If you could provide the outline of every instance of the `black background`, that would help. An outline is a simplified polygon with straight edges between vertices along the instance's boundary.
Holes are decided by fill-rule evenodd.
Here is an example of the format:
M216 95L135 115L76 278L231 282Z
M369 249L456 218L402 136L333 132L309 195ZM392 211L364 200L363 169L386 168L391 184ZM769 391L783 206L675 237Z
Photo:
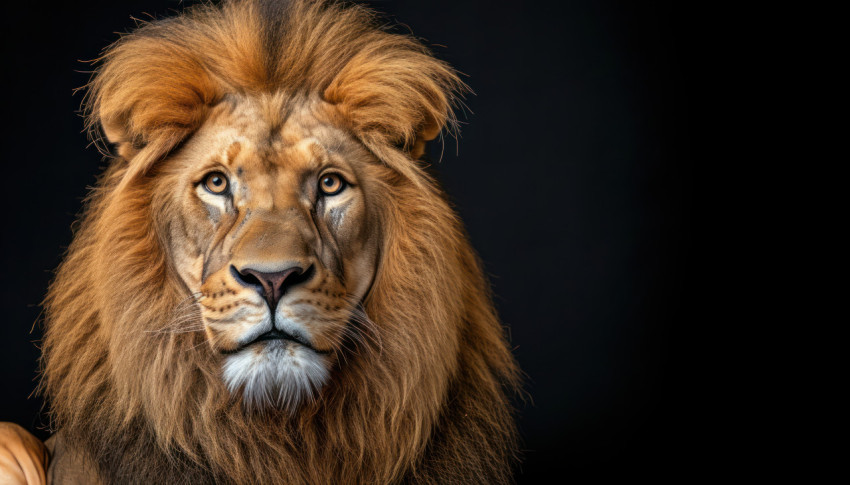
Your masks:
M492 282L496 303L526 377L527 402L518 402L525 458L516 478L520 483L541 483L551 474L591 478L677 475L698 455L700 420L690 362L692 268L693 136L696 87L694 41L701 27L696 7L687 12L673 2L581 1L500 3L487 1L374 1L368 3L412 31L461 72L476 94L467 97L460 140L430 147L434 168L463 218ZM45 439L41 399L31 395L37 380L39 303L71 237L70 226L104 162L82 132L81 93L71 94L88 80L86 61L134 25L132 17L163 16L182 5L174 0L62 2L50 7L40 2L17 2L2 14L5 118L3 157L5 225L3 236L3 319L0 323L1 420L18 422Z

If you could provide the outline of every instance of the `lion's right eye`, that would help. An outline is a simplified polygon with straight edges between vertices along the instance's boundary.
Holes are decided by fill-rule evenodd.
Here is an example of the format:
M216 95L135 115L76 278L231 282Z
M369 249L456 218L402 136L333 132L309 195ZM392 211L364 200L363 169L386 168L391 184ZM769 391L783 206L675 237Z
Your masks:
M229 184L226 176L220 172L210 172L204 179L203 184L206 190L213 194L219 195L226 192Z
M329 173L322 177L319 186L323 194L329 196L335 195L341 192L347 185L344 179L339 175L333 173Z

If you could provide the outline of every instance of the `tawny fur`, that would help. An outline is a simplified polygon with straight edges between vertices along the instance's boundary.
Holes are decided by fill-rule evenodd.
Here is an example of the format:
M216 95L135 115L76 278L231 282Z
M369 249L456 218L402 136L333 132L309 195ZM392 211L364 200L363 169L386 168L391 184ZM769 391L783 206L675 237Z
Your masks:
M452 102L463 87L452 68L437 60L415 39L381 29L367 10L324 2L298 0L276 8L273 2L237 1L195 8L176 18L153 22L122 38L107 51L89 89L89 127L99 127L119 151L87 201L83 219L46 299L42 389L48 398L53 422L71 446L94 462L105 481L117 483L508 483L516 447L510 397L517 389L517 369L489 296L488 285L458 219L437 186L416 161L423 144L453 120ZM210 352L201 333L157 333L177 316L190 324L200 318L173 270L162 237L161 225L181 218L173 209L158 204L157 164L202 125L210 108L230 94L257 96L277 93L318 95L336 108L335 124L351 133L384 164L373 169L382 189L382 242L377 276L363 306L380 331L380 346L367 338L334 373L316 401L304 405L296 412L250 412L222 384L220 357Z

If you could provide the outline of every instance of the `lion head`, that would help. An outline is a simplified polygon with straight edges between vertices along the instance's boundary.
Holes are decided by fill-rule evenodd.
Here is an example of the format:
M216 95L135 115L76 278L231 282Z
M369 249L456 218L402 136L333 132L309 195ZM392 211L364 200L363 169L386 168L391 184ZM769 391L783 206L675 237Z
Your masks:
M423 481L508 481L515 447L509 395L517 388L517 371L489 297L487 283L456 215L418 159L426 143L453 121L452 104L465 87L454 71L414 39L379 28L368 10L319 1L243 1L196 7L174 18L146 24L108 48L88 90L88 125L115 147L115 156L88 200L79 229L46 299L43 383L56 429L81 458L92 463L105 481L197 483L203 482L324 483Z

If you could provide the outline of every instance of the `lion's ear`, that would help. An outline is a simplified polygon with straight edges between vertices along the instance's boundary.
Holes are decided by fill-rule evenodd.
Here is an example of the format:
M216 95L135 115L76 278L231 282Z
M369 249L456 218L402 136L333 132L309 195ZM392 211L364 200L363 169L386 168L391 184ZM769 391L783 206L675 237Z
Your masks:
M365 48L351 58L335 77L324 93L325 100L335 104L361 139L376 141L400 147L413 159L419 158L424 152L425 143L437 137L443 128L454 123L453 105L458 97L468 90L455 71L446 63L434 58L426 48L411 37L381 33L380 38L373 39Z
M86 99L87 125L95 140L99 139L98 132L102 131L107 141L115 147L115 152L129 163L128 177L143 174L155 163L200 126L209 107L220 98L221 89L194 53L182 47L171 39L148 35L133 35L121 40L112 46L100 60L101 65L89 85Z
M446 122L450 118L446 117L441 124L437 120L426 124L416 131L416 135L408 151L409 151L411 158L418 159L424 154L426 143L436 138L445 126Z
M101 120L101 128L108 142L116 147L116 151L119 156L127 160L132 159L138 152L141 147L137 143L133 143L127 126L126 117L121 121L111 120L109 121Z

